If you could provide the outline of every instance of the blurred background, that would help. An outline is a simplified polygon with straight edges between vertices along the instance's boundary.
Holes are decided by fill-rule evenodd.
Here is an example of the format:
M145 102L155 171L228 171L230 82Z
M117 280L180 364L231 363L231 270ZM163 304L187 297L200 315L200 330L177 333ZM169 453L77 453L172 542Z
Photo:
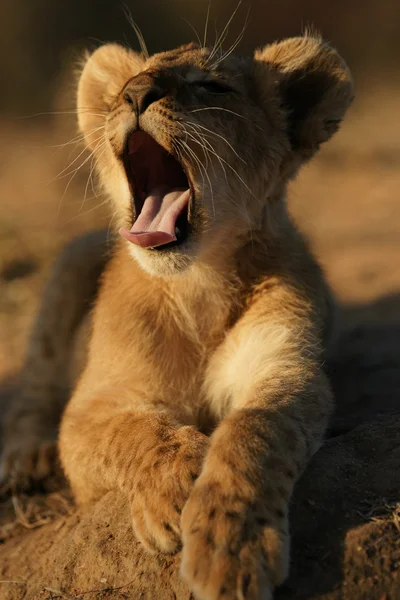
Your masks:
M120 41L138 49L136 38L125 14L123 4L115 0L3 0L0 4L0 153L0 377L9 375L20 366L26 338L49 267L58 249L73 235L83 230L112 222L112 214L101 196L97 197L89 176L93 165L79 145L74 114L74 66L83 48L95 48L104 41ZM339 299L354 319L371 321L397 319L399 313L400 263L400 169L400 2L395 0L243 0L231 22L225 45L229 47L241 32L248 13L248 23L237 52L249 53L256 47L279 38L300 34L308 26L315 28L340 51L353 71L356 85L356 99L339 133L302 172L289 191L290 207L297 222L307 234ZM126 0L127 7L142 31L150 52L170 48L203 36L209 0ZM236 0L211 0L208 39L211 44L238 6Z

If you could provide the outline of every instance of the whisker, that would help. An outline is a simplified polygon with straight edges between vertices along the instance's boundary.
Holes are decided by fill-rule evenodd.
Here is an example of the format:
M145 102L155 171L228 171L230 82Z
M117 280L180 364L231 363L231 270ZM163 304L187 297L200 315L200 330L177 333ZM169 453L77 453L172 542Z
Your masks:
M208 27L210 11L211 4L211 0L209 0L207 11L206 19L205 23L204 36L203 47L205 48L207 44L207 39Z
M185 145L187 149L199 167L201 173L201 171L200 164L202 167L205 175L208 181L211 197L214 215L215 215L215 207L213 190L212 186L211 181L208 174L206 169L192 149L188 146L188 144L184 142ZM204 177L203 179L203 187L204 185ZM187 130L186 133L188 133Z
M79 134L79 135L69 141L65 142L61 144L46 145L42 146L36 145L38 146L31 146L34 148L63 148L69 145L75 144L75 146L77 145L84 140L85 136L85 134ZM92 135L92 134L106 128L103 126L99 126L101 127L95 128L89 132L88 131L88 135Z
M186 134L190 136L193 141L201 146L205 154L206 160L206 167L208 164L209 154L208 149L210 149L217 157L219 160L219 157L215 151L214 147L211 144L205 137L204 135L199 132L193 127L191 125L187 125L192 129L194 133L191 133L186 130ZM211 160L211 165L215 175L215 168ZM225 170L221 162L221 167Z
M79 142L82 142L84 138L84 134L80 134L82 135L77 136L71 140L70 141L58 144L44 145L37 145L31 146L32 148L39 149L47 149L45 148L54 149L58 149L66 147L66 146L74 144L75 146L79 144Z
M84 195L81 205L78 211L80 213L86 201L89 182L91 183L91 187L94 195L93 197L97 197L96 191L95 191L93 183L93 177L92 177L94 170L98 164L100 159L104 154L107 148L104 145L102 152L97 157L93 153L90 165L90 169L87 181L85 186Z
M106 140L103 141L100 139L97 144L97 145L89 155L73 172L71 177L68 182L66 186L63 194L60 200L57 212L57 215L59 215L63 201L70 186L72 182L76 175L80 170L91 158L94 153L102 148L103 144L106 144Z
M224 159L220 157L223 162L238 178L250 194L257 200L259 200L258 199L253 192L246 183L236 170L235 170L229 162Z
M207 142L208 141L202 138L201 132L199 132L191 125L186 122L183 123L184 126L186 125L192 129L193 133L189 132L186 127L184 127L185 134L193 136L195 136L197 141L197 138L202 140L203 141ZM206 162L208 158L206 152L206 148L204 145L205 156ZM207 167L208 165L208 161L205 166Z
M214 49L208 58L207 62L209 62L215 55L218 50L219 47L221 47L228 33L230 23L231 23L237 12L239 8L242 3L242 0L239 0L239 1L231 16L225 26L221 34L215 44Z
M77 149L78 143L72 148L67 158L67 162L68 164L65 168L65 169L69 169L72 164L74 164L69 162L75 151ZM91 130L87 135L91 135L99 130L104 129L106 129L103 127L99 127L101 128L96 128ZM61 175L62 171L59 175L61 179L69 174L67 172L65 175ZM94 141L94 142L98 141L101 137L101 135ZM87 148L86 144L83 149ZM76 157L79 158L79 157L80 156ZM84 137L82 140L83 141Z
M225 137L213 131L202 125L189 121L185 121L186 123L200 128L203 129L213 136L215 136L223 140L230 148L235 155L240 160L245 164L248 164L240 156L231 144L227 141Z
M76 215L64 223L64 225L67 225L79 218L83 217L97 209L100 208L109 202L108 198L107 197L104 201L99 204L97 204L93 207L85 211L86 212L76 214ZM87 199L90 200L94 199L94 197Z
M224 173L225 179L228 182L226 170L223 164L222 159L215 150L215 149L208 140L207 140L197 132L196 132L199 136L199 138L197 139L188 132L187 132L193 140L194 142L198 144L202 147L206 154L207 157L210 150L213 155L215 155L219 162ZM207 143L208 147L208 149L202 144ZM215 175L215 170L213 164L211 162L214 173Z
M249 225L249 230L252 243L253 241L253 236L251 224L251 221L246 204L245 202L240 202L231 197L229 194L226 194L229 199L235 204L240 207L241 205L244 210L246 219ZM225 177L226 181L228 182L226 170L223 164L224 160L217 153L211 144L206 140L202 137L201 139L207 143L211 151L216 157L219 161ZM194 136L191 136L194 141L202 146L198 140L196 140ZM206 151L204 147L202 148Z
M199 168L200 173L202 177L203 185L204 187L204 173L206 173L206 170L204 166L201 162L200 160L190 147L189 147L187 143L182 140L179 140L183 146L183 149L186 149L186 153L190 158L190 156L194 159L196 163Z
M91 182L91 188L93 193L97 198L98 196L95 187L92 174L90 174ZM95 164L95 168L96 168L100 159L104 154L106 150L106 145L100 155L96 158Z
M123 4L123 10L126 17L129 23L133 29L137 37L142 53L146 60L149 59L149 54L147 46L142 33L138 25L133 19L131 12L129 8L126 4Z
M215 61L211 67L212 68L214 68L229 56L235 49L241 41L242 40L248 24L249 22L250 7L249 6L246 16L244 24L241 31L238 35L235 41L230 47L220 58Z
M200 136L198 138L187 130L185 130L185 134L203 149L206 163L205 164L205 168L207 169L209 161L209 158L206 146L204 145L203 140Z
M230 48L217 59L215 61L209 68L214 69L224 60L232 53L243 38L244 34L244 30L236 40L234 44L232 44Z
M58 179L60 179L66 177L72 173L71 171L68 172L72 165L76 163L82 155L83 154L87 151L86 147L84 147L75 159L74 159L55 176L47 183L49 184ZM104 135L100 135L93 143L95 143L102 139ZM93 152L89 155L91 156L94 151L93 149ZM73 153L73 149L70 154ZM78 169L80 168L79 166Z
M107 114L108 111L104 110L100 108L82 108L78 109L76 108L74 109L69 109L57 111L48 111L35 113L30 115L26 115L15 117L16 120L23 120L37 117L41 116L62 115L67 115L72 114L76 115L82 113L89 114L92 116L97 116L102 117ZM100 111L102 113L95 113L89 112L93 110Z
M194 26L185 18L181 17L181 20L185 22L191 29L194 33L197 39L200 49L202 46L202 44L198 33Z
M227 112L232 114L247 121L260 130L263 131L262 127L256 124L247 117L229 109L228 109L221 107L204 107L196 109L195 109L188 112L192 113L210 110L218 110Z
M110 219L107 231L106 243L109 250L110 244L110 237L111 229L113 221L118 214L119 212L117 208L112 214L110 218Z
M206 171L204 167L201 162L196 155L188 145L187 143L182 140L177 140L180 144L185 152L187 156L193 158L199 168L200 174L202 178L203 186L205 185L204 180L204 173L206 173Z

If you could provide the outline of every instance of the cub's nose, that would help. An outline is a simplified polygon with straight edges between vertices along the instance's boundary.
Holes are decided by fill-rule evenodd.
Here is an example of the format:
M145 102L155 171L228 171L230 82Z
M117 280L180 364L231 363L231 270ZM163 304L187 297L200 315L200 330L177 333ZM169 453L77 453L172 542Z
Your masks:
M167 92L165 85L162 85L160 76L158 78L156 73L148 72L143 72L132 78L127 84L123 92L123 98L132 108L136 113L138 115L143 114L150 105L166 96Z

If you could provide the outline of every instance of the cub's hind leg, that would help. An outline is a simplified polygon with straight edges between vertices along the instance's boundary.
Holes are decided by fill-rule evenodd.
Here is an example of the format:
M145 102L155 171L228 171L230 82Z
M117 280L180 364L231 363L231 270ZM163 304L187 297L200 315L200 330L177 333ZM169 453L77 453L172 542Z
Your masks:
M25 360L20 376L20 383L7 411L2 428L2 452L0 468L1 481L13 487L25 488L49 475L54 464L58 423L73 382L71 378L76 339L82 340L82 329L86 329L88 312L95 296L100 276L107 261L106 231L96 231L77 238L67 245L56 261L45 290L29 341Z

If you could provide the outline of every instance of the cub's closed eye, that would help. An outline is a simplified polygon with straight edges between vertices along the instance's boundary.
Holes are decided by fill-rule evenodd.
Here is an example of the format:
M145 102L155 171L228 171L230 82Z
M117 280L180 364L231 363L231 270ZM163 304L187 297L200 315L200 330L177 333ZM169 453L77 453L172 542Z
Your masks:
M202 88L209 93L214 94L224 94L232 92L232 88L228 86L225 82L214 80L202 80L200 81L196 81L192 84L199 88Z

